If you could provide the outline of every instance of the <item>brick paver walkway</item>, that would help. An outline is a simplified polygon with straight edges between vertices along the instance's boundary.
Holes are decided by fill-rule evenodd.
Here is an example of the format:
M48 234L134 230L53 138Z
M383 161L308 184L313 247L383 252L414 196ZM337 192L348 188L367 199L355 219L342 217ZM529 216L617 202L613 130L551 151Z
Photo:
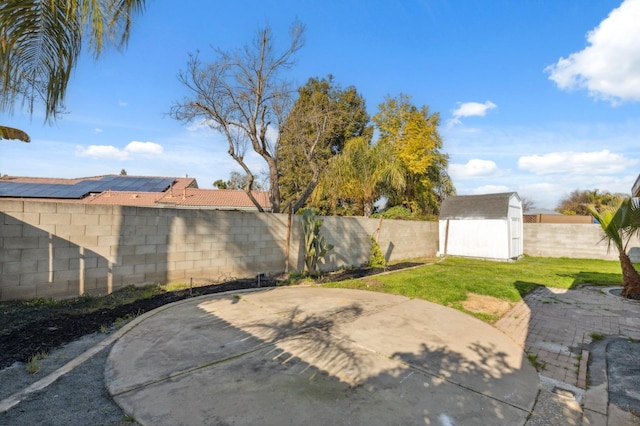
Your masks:
M494 325L524 348L525 352L538 363L541 374L550 378L585 389L584 370L580 379L578 372L583 352L598 334L605 335L618 335L640 340L640 302L625 299L609 294L606 289L599 287L587 287L570 290L539 287L514 306L510 312Z

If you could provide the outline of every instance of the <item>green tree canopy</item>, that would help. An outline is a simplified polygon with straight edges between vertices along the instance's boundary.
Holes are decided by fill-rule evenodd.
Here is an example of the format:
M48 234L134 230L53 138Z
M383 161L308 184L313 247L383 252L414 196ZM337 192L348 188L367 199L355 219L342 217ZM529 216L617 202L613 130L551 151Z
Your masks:
M368 138L361 136L349 140L340 154L331 159L326 172L322 177L321 182L313 196L315 200L326 196L332 201L332 210L337 212L339 203L350 205L352 212L367 217L373 213L374 203L382 194L382 188L393 188L401 192L405 184L405 176L402 169L402 165L393 154L393 148L389 143L381 142L372 146Z
M590 215L590 209L600 210L617 207L621 201L627 197L627 195L621 194L613 194L607 191L601 192L597 189L589 190L580 190L576 189L561 200L555 210L566 215Z
M294 212L302 207L315 188L331 157L341 152L347 139L366 134L369 119L364 100L353 86L343 89L335 83L332 76L322 79L310 78L305 85L298 89L298 96L281 129L281 139L278 149L278 157L280 177L280 191L284 205L292 205Z

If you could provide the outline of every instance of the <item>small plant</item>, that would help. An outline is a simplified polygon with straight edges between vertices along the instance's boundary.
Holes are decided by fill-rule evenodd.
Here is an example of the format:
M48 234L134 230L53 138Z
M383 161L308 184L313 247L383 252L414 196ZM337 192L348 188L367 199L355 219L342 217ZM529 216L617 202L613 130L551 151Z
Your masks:
M590 336L591 337L593 341L598 341L603 339L605 334L599 333L593 332L595 333L591 333Z
M105 334L107 334L109 331L109 327L107 325L103 324L100 327L100 333Z
M311 209L305 209L303 213L303 229L305 244L305 256L304 256L306 272L312 274L316 272L318 267L318 263L334 246L326 242L324 236L320 235L320 229L323 223L323 219L316 219L314 211Z
M138 316L142 314L140 310L135 314L128 314L124 317L120 317L115 319L114 325L117 330L121 329L123 326L130 322Z
M132 423L136 420L135 419L133 415L128 413L124 413L121 422Z
M386 268L387 262L382 252L378 243L374 237L370 235L371 246L370 251L370 255L368 265L369 267L380 268Z
M27 364L27 372L32 375L37 373L41 370L42 366L40 361L46 358L47 354L44 350L32 356Z
M527 358L531 364L536 370L540 371L545 369L546 365L546 363L538 361L538 355L536 354L527 354Z

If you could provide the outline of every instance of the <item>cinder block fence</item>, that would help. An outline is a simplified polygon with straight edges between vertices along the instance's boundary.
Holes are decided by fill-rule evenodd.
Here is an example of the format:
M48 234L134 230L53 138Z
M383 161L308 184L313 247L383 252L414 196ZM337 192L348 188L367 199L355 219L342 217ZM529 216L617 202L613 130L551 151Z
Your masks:
M0 200L0 300L42 297L64 298L85 294L107 294L123 286L155 283L188 282L193 279L196 284L222 281L227 279L284 272L286 259L288 215L250 212L114 206ZM370 235L377 234L380 246L390 261L434 255L437 248L437 224L429 222L412 222L346 217L327 217L321 231L334 247L321 268L328 270L361 265L369 259ZM301 271L303 267L303 241L301 217L292 216L288 263L289 271Z
M287 257L288 215L251 212L113 206L5 200L0 202L0 300L23 299L42 297L64 298L85 294L106 294L124 286L154 283L190 282L197 284L223 281L229 279L284 272L286 260L290 271L301 271L303 267L303 239L301 217L293 216ZM335 248L329 252L322 267L326 271L367 263L370 251L370 236L375 234L387 259L392 261L434 256L438 248L438 223L371 219L359 217L326 217L321 232ZM532 256L590 258L618 260L615 249L608 253L599 225L590 224L524 224L524 253ZM640 240L634 239L631 245L632 260L640 262Z

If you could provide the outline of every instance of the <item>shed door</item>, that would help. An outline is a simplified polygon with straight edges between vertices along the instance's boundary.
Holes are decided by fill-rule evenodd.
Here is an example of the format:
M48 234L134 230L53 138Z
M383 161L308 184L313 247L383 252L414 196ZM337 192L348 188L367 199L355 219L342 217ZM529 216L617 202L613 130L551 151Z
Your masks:
M522 242L521 228L520 218L512 217L510 223L510 233L511 237L510 250L510 258L514 258L519 256L523 253Z

